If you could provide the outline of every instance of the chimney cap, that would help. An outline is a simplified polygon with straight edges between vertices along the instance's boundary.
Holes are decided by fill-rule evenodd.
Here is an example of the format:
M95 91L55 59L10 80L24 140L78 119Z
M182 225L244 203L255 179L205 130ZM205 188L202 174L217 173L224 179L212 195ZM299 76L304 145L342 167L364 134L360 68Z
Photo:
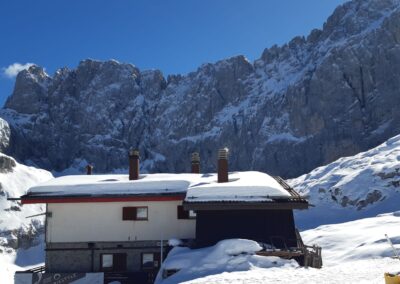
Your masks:
M198 152L193 152L191 156L191 162L194 163L199 163L200 161L200 156Z
M229 149L226 147L224 148L219 149L218 154L218 159L228 159L228 157Z
M139 152L139 150L132 148L129 150L129 156L135 157L133 156L135 156L139 158L140 157Z

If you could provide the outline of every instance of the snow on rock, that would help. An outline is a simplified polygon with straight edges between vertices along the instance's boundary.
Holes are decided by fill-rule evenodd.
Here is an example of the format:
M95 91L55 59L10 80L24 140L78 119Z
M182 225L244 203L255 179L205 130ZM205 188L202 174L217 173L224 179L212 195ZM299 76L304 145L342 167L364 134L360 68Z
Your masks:
M315 207L308 210L296 212L297 225L303 228L311 228L321 224L337 223L376 215L381 213L397 211L400 200L400 134L377 147L365 152L360 153L354 156L341 158L330 164L317 168L309 173L288 181L291 186L302 195L309 196L309 200Z
M42 234L39 238L38 244L32 247L28 248L20 248L14 251L7 252L7 253L0 254L0 284L14 284L14 273L17 271L26 270L34 267L43 266L45 257L44 252L45 247L44 244L44 237Z
M14 166L4 171L0 170L0 232L16 230L22 229L27 230L33 226L36 227L42 223L43 217L28 219L24 217L44 212L44 208L43 205L39 205L27 206L22 209L20 203L16 201L7 201L7 197L19 197L24 194L25 194L29 187L36 185L38 183L46 181L53 178L52 174L47 171L19 164L12 158L0 153L0 159L6 159L11 161Z
M4 120L0 118L0 151L4 151L9 145L10 133L10 129L8 124L7 121Z
M45 208L43 205L30 205L22 208L21 204L17 201L8 201L7 198L12 197L18 197L26 193L28 188L40 182L43 182L53 178L52 174L47 171L19 164L12 158L0 153L0 161L8 161L0 163L0 283L13 283L13 275L16 270L21 270L21 267L27 267L40 264L44 261L43 235L42 234L44 217L26 218L28 216L44 212Z
M156 279L156 283L179 283L208 275L217 274L229 271L236 271L251 270L257 267L267 268L272 267L296 267L299 265L294 261L281 259L277 257L262 257L254 254L263 249L257 242L244 239L229 239L218 242L215 246L198 249L191 249L184 247L177 247L173 248L164 262ZM180 270L173 275L165 279L162 279L162 270Z

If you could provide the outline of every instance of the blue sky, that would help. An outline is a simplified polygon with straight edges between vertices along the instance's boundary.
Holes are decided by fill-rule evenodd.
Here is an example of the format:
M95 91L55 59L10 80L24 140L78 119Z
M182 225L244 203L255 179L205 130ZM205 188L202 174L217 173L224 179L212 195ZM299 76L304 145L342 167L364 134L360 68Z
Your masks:
M141 1L113 0L13 0L0 2L0 32L1 36L0 53L0 107L12 92L15 78L14 71L20 68L6 68L15 63L34 63L44 67L50 75L57 69L64 66L75 68L81 59L90 58L102 60L113 59L134 64L141 69L159 69L165 74L186 73L194 70L203 63L212 62L235 55L242 54L251 60L258 59L264 49L274 44L281 45L297 35L306 35L314 28L321 28L324 22L338 4L342 4L345 0L177 0Z

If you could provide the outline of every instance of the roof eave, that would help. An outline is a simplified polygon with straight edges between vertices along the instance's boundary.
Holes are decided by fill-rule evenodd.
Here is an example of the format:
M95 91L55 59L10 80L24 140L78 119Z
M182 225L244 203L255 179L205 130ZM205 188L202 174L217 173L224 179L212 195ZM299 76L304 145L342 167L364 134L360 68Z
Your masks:
M299 201L271 202L260 202L238 201L216 201L194 202L190 202L184 201L183 204L185 210L192 210L199 211L206 210L204 211L217 210L289 210L296 209L303 210L309 208L309 203L304 200Z
M92 195L94 196L86 195L64 195L60 196L52 195L54 196L44 195L27 195L21 196L21 204L35 204L58 203L83 203L106 202L136 202L163 201L180 201L185 199L185 193L167 193L169 194L162 193L164 194L159 194L123 195Z

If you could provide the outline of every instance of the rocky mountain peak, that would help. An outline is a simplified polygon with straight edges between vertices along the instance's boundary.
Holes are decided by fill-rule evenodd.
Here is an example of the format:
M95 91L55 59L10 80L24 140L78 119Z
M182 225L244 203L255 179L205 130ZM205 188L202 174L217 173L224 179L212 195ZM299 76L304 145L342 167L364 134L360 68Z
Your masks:
M47 169L62 171L82 170L86 163L93 163L97 172L107 172L127 167L127 149L134 147L141 150L143 171L184 172L189 170L189 153L200 150L203 171L212 171L216 169L215 156L218 148L227 146L231 149L230 170L260 170L286 177L293 177L346 155L351 155L378 145L400 131L400 115L396 108L399 104L400 74L400 23L398 0L355 0L338 7L321 30L313 30L308 37L296 37L287 44L266 49L260 59L251 64L243 55L200 66L197 70L186 75L170 75L166 80L160 70L142 71L130 64L108 61L84 60L74 69L60 68L52 78L43 72L27 70L19 73L14 91L0 114L10 124L13 140L9 152L22 161L27 160Z

